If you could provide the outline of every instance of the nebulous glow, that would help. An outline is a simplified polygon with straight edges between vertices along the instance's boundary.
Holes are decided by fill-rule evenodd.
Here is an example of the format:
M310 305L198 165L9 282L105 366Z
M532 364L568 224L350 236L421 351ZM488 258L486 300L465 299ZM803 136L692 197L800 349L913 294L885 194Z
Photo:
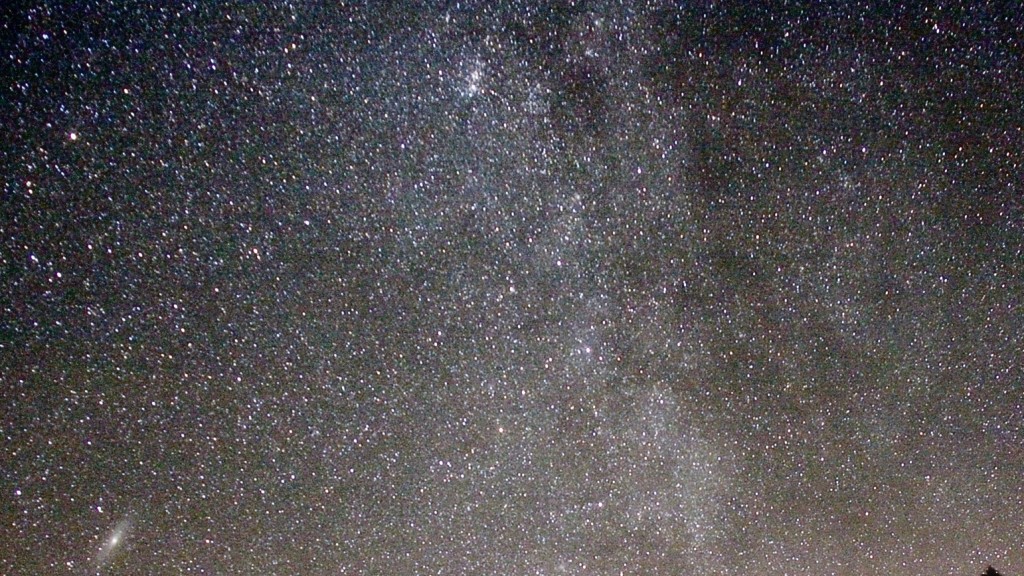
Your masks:
M96 566L103 566L115 555L126 538L131 527L131 521L127 517L117 522L117 523L107 536L95 556L93 561Z

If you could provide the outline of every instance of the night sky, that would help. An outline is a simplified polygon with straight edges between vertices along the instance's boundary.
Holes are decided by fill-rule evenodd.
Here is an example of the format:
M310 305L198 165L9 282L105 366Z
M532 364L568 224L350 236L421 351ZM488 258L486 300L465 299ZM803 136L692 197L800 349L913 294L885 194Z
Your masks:
M1008 576L1024 574L1024 13L1012 3L750 2L133 2L112 0L4 5L0 17L0 575L541 575L974 576L991 564Z

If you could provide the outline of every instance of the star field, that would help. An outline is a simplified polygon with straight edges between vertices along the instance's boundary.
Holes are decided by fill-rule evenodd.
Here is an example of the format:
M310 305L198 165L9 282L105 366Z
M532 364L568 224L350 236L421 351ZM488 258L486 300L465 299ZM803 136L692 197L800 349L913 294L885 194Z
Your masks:
M533 575L727 574L866 576L888 571L911 575L1024 574L1024 44L1022 12L991 2L591 2L96 2L25 2L0 16L0 186L0 574Z

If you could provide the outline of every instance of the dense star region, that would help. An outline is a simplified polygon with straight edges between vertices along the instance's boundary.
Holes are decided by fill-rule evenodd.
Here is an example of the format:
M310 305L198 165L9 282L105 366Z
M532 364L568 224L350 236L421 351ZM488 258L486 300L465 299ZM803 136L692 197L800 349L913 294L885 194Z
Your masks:
M973 576L992 565L1008 576L1024 576L1024 86L1022 11L993 2L611 2L141 2L17 2L0 16L0 271L0 573L7 575L681 575L685 574Z

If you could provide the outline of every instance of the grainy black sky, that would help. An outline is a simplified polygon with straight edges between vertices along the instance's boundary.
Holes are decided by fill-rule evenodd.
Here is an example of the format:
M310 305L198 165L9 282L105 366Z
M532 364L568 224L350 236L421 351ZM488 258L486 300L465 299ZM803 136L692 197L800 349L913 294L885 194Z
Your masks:
M23 2L3 9L0 46L0 265L0 570L1 574L422 575L659 574L972 576L991 563L1008 576L1024 574L1024 190L1024 15L996 2L764 2L267 2Z

